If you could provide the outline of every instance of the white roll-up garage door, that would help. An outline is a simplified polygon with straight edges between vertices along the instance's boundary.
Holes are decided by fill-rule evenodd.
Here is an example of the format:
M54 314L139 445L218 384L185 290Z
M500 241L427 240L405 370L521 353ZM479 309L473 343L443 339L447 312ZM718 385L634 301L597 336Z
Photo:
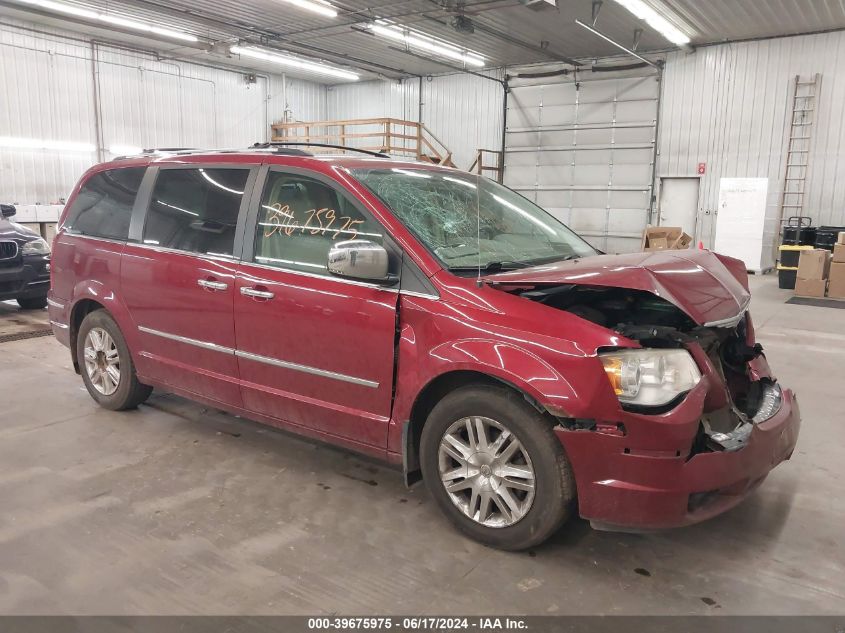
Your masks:
M648 222L652 201L653 171L660 91L659 76L653 71L636 71L637 75L614 73L611 77L589 72L589 78L576 81L571 77L533 79L513 78L508 99L504 182L555 215L598 248L607 252L629 252L638 250L643 229Z

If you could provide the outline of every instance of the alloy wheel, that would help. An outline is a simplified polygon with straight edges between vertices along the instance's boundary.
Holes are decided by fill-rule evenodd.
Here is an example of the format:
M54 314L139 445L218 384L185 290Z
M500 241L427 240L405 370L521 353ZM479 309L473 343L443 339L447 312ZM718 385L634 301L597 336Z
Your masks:
M106 396L111 395L117 390L121 378L119 353L115 341L104 328L93 327L86 336L84 346L84 360L86 372L91 383L97 392Z
M513 525L525 516L531 508L535 494L535 473L529 455L517 438L501 423L487 417L473 416L463 418L453 423L444 434L439 445L438 465L441 481L452 502L469 518L484 526L498 528Z

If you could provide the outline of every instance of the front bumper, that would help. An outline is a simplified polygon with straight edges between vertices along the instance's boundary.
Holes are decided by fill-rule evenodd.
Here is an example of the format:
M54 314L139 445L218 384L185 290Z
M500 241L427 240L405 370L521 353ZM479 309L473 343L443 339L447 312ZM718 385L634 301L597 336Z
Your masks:
M685 526L713 517L735 506L760 484L774 467L791 456L796 444L800 426L798 403L792 391L784 390L781 408L769 419L754 426L744 448L729 452L700 452L689 457L689 450L700 423L708 388L707 384L699 384L675 410L660 416L651 416L650 441L642 435L618 436L595 431L573 430L557 427L556 432L572 464L577 484L580 514L598 529L646 530ZM625 414L621 422L629 428L638 428L644 421L640 415Z
M50 285L49 257L28 255L9 265L0 266L0 300L4 300L20 298L32 298L46 296Z

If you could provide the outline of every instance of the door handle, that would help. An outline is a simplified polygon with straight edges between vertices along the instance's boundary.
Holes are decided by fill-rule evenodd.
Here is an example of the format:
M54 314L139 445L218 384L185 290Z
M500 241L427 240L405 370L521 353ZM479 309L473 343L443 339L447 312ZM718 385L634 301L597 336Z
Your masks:
M223 282L214 281L205 279L198 279L197 283L199 286L209 290L216 291L223 291L228 288L228 284Z
M269 291L258 290L257 288L251 287L241 287L239 292L243 295L250 297L267 300L274 298L274 293Z

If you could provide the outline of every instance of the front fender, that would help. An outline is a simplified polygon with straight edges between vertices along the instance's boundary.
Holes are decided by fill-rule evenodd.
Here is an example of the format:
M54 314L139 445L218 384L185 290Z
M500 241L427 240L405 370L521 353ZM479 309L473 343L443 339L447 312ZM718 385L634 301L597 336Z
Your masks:
M427 377L426 384L441 374L450 371L468 370L486 374L506 382L524 392L542 406L555 415L567 415L567 404L575 395L572 384L545 361L534 354L516 345L495 340L483 339L467 339L443 344L429 351L430 356L437 360L428 366L438 373Z
M542 358L514 344L490 339L463 339L440 344L428 350L416 345L413 329L406 325L400 331L399 358L396 381L397 389L388 438L388 451L397 455L404 453L403 430L417 400L435 380L450 373L468 371L483 374L508 384L527 395L540 407L557 416L567 416L567 406L577 395L571 383Z

